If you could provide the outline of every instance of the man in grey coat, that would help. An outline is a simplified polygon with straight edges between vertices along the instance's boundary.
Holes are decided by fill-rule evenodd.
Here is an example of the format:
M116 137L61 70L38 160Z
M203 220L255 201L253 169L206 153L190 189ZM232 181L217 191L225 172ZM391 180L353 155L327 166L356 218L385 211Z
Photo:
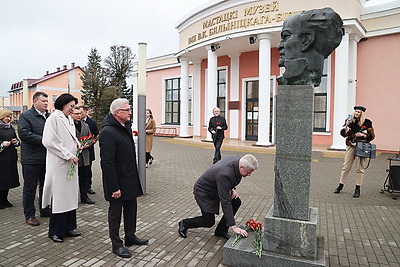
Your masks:
M187 238L187 229L203 227L211 228L215 223L215 214L219 214L219 205L221 205L224 215L215 230L215 235L224 238L229 239L228 228L231 227L234 233L239 234L246 237L248 232L236 226L234 216L241 205L241 201L235 187L240 183L242 178L250 176L252 172L258 168L258 161L253 155L247 154L242 157L236 156L228 156L219 161L204 172L196 182L194 186L194 193L195 199L201 210L202 215L197 217L184 219L179 222L179 227L178 232L182 238Z
M86 145L86 147L84 146L82 151L79 156L78 169L79 188L80 192L81 203L90 204L95 204L95 202L88 197L88 193L90 185L90 170L91 166L90 155L89 148L90 150L91 145ZM81 120L81 111L79 106L75 106L73 113L71 113L71 117L73 118L75 126L76 132L76 137L79 138L87 136L91 133L90 129L88 124L87 124Z

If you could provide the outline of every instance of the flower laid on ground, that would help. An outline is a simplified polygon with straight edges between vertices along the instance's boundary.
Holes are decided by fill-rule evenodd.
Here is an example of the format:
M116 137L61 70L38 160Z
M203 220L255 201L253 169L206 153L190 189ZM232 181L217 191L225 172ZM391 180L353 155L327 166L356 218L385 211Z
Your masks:
M95 136L93 134L89 134L88 136L79 137L78 139L80 144L81 149L78 149L75 156L79 158L79 156L82 151L83 147L88 146L90 146L96 143L99 135ZM67 179L68 181L72 180L76 171L76 166L75 164L71 164L71 166L67 174Z
M248 231L250 230L254 231L255 235L254 234L255 237L253 241L254 250L253 250L257 256L261 258L262 252L262 235L261 231L262 229L262 225L263 224L255 222L252 218L250 220L246 222L246 226L244 230ZM235 239L231 243L232 247L236 245L243 237L243 236L239 234L235 234Z

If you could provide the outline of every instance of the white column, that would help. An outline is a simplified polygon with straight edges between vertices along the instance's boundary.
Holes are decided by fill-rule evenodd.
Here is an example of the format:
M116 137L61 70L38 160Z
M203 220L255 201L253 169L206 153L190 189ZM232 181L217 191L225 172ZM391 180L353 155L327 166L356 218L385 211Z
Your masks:
M201 87L201 60L197 60L199 61L193 61L194 67L194 71L192 80L193 82L192 109L193 135L196 136L200 136L201 134L201 125L202 127L201 120Z
M216 108L217 102L217 57L216 53L211 51L211 46L205 46L208 51L208 55L207 59L208 63L207 68L207 77L206 100L206 112L205 121L204 125L208 125L209 120L213 115L212 111L215 106ZM207 134L206 141L212 141L212 139L211 135L207 130Z
M188 132L188 109L189 87L189 62L186 58L182 58L180 59L181 63L181 67L180 94L180 133L179 137L189 137Z
M271 90L270 85L271 67L271 36L267 34L261 34L256 37L259 41L259 99L258 128L258 140L256 145L263 146L267 146L272 144L269 140L270 132L270 98Z
M239 101L239 60L240 54L233 54L229 56L231 60L230 69L230 96L229 101ZM238 108L233 110L229 110L229 125L228 125L230 129L230 138L238 139L239 137L239 112Z
M352 110L354 106L356 103L356 84L357 80L356 76L357 68L357 43L360 39L359 37L353 34L352 33L349 37L349 77L348 82L349 80L348 89L348 110Z
M334 87L335 85L334 102L334 113L332 135L333 139L331 149L346 149L345 140L340 134L340 131L349 113L352 113L351 109L349 109L348 101L349 79L349 33L346 28L345 36L344 34L340 45L336 48L335 53L335 80Z

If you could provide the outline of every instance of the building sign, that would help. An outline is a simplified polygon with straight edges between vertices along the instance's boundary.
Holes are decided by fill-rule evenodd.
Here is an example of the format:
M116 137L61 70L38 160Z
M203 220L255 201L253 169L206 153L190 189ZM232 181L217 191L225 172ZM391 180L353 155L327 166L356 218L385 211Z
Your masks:
M255 28L270 26L270 24L281 23L287 18L301 11L279 12L279 1L273 1L269 3L246 6L239 6L238 8L227 10L221 14L217 14L201 21L201 30L187 37L186 47L209 38L213 38L219 35Z

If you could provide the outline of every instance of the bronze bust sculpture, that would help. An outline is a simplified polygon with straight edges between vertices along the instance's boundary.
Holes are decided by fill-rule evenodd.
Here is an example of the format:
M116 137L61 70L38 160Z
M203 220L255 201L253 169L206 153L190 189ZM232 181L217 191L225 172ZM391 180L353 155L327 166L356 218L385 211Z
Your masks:
M277 47L279 51L280 57L278 64L281 67L285 67L285 71L282 76L278 77L278 84L283 85L303 85L310 84L315 86L319 86L323 70L323 62L340 43L342 39L343 31L343 22L340 16L331 8L323 8L303 11L290 17L284 22L281 34L281 41Z

